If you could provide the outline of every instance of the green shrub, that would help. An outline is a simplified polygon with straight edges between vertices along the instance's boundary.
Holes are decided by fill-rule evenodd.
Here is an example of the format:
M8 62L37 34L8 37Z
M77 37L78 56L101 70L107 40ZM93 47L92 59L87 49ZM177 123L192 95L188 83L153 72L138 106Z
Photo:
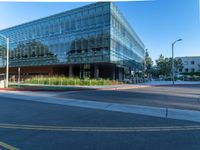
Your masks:
M107 85L120 84L120 82L110 80L106 79L91 79L87 78L83 79L77 78L72 78L60 76L51 76L53 77L47 76L36 76L25 80L24 82L26 83L35 84L54 85L72 85L89 86L94 86L99 85L99 86L103 85Z

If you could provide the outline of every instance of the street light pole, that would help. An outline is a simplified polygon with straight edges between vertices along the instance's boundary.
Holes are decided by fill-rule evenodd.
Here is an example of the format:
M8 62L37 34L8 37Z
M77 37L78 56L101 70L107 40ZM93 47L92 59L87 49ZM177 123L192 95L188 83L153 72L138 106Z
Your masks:
M7 56L6 61L6 82L5 87L8 88L9 72L9 38L8 38L5 36L1 34L0 35L0 36L6 40L6 46L7 50L6 55L7 53L6 58Z
M6 86L4 87L8 88L9 76L9 38L7 38L7 57L6 61L7 59L6 66Z
M174 44L176 43L172 43L172 83L174 86Z
M172 83L174 86L174 77L175 73L174 66L174 46L176 42L182 41L182 39L179 39L175 41L172 43Z

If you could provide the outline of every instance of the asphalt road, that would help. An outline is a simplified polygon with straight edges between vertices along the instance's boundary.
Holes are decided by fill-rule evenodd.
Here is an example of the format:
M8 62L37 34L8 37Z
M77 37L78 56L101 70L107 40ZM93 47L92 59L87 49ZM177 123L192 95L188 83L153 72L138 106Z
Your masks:
M56 97L68 98L81 99L93 101L109 102L116 103L121 103L139 105L153 106L162 107L167 108L165 107L183 109L200 110L200 85L196 85L194 86L188 86L166 87L154 87L142 88L125 90L107 91L86 91L74 92L58 93Z
M108 150L150 150L148 149L157 150L200 150L200 124L196 124L198 123L169 119L163 119L155 117L150 117L125 113L113 112L73 107L35 102L0 97L0 150L1 148L1 142L5 143L22 150Z

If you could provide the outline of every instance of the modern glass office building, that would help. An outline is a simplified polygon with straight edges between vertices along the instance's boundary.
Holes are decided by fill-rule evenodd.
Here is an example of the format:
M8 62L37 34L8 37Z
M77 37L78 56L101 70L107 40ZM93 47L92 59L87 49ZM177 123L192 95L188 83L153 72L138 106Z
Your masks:
M20 67L22 77L37 75L60 75L84 77L99 78L107 78L121 80L130 76L131 72L141 70L143 69L143 65L145 48L143 43L131 27L115 4L111 2L99 2L64 12L44 18L26 23L2 30L0 30L0 34L9 37L10 41L10 55L9 59L10 65L10 77L17 76ZM6 55L5 42L0 37L0 74L5 71L5 57Z

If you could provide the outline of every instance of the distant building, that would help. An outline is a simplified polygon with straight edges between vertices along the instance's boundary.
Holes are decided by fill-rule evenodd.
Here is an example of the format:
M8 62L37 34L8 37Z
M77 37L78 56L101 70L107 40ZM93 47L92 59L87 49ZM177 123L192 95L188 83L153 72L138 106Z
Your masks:
M183 64L183 69L181 69L180 68L179 73L183 73L196 72L200 72L200 56L187 56L185 57L178 57L175 59L181 59Z
M143 66L145 50L145 47L143 43L115 4L110 2L103 2L99 3L95 3L82 7L67 11L44 18L2 30L0 30L0 34L9 37L10 41L10 56L9 60L10 64L10 77L18 75L18 70L21 70L21 77L24 76L24 77L36 75L60 75L80 77L103 78L108 78L118 80L122 80L129 76L131 72L143 70ZM0 73L5 73L5 43L0 42L0 49L2 52L0 55Z

